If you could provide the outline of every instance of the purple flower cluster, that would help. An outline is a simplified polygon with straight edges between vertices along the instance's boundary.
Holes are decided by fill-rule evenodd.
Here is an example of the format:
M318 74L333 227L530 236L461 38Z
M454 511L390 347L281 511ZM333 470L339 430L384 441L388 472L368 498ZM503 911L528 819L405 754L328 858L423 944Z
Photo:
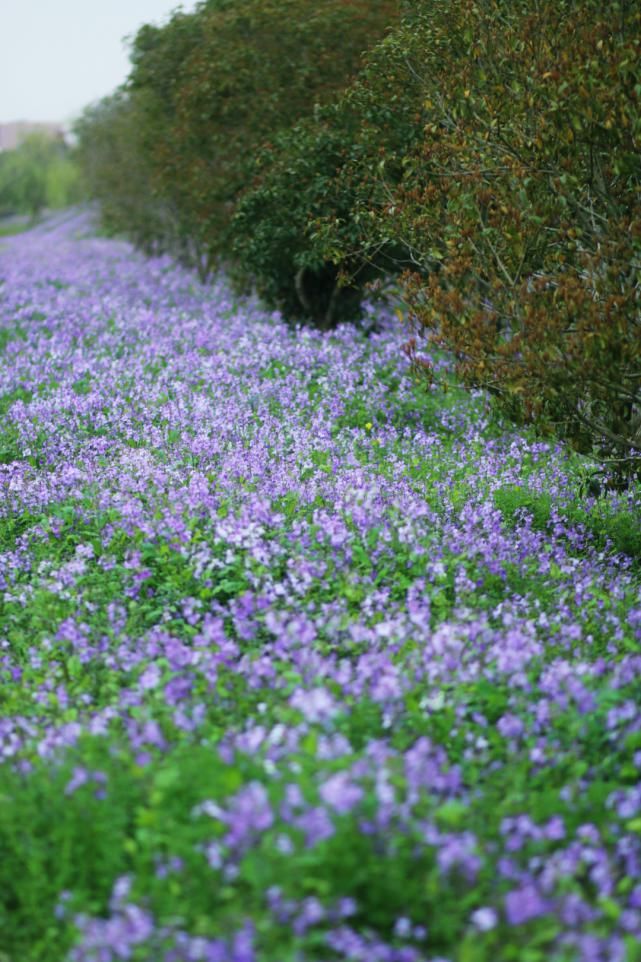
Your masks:
M249 962L257 958L434 962L515 958L511 945L544 946L542 959L623 960L641 933L641 587L637 568L596 541L587 527L567 519L578 496L572 458L562 449L496 425L484 396L420 394L407 375L398 328L385 307L369 336L347 325L329 334L288 327L253 300L237 301L223 279L206 289L165 258L143 259L125 243L93 237L86 215L68 215L9 241L0 253L0 526L0 679L6 692L0 718L0 758L17 804L44 770L66 805L93 812L97 825L108 826L110 806L140 834L127 842L127 877L102 880L114 886L109 906L69 884L63 914L75 934L69 962L156 958L168 962ZM549 525L536 525L526 509L508 526L493 497L498 490L525 488L553 503ZM637 493L606 497L609 511L639 509ZM208 909L193 908L205 889Z
M229 939L208 939L188 934L170 927L158 927L150 914L128 900L130 881L126 876L116 880L110 902L110 916L105 919L94 919L79 915L74 921L80 936L79 944L71 953L69 962L115 962L119 960L132 958L138 946L145 945L147 953L154 950L154 960L166 962L256 962L253 931L251 925L247 924Z

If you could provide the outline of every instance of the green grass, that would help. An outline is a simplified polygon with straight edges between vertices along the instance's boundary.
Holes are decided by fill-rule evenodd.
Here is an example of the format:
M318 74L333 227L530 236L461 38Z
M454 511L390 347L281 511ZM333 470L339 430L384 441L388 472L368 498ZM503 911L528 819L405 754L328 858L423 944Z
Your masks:
M40 222L37 220L30 220L26 222L4 223L0 220L0 238L14 236L28 231L38 224Z

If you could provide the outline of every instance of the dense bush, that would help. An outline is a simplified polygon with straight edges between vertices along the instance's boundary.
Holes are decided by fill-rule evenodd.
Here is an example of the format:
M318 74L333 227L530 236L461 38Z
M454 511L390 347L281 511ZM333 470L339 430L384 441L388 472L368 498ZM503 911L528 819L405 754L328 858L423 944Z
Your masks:
M334 101L279 136L269 150L262 151L254 161L252 185L239 201L232 226L235 254L242 270L251 275L264 298L289 316L310 315L326 328L344 317L356 316L366 283L412 265L401 242L371 229L370 223L376 209L386 206L389 194L388 176L400 177L402 161L422 132L421 79L406 70L408 59L420 51L420 35L409 22L394 31L369 52L367 62L355 82Z
M341 198L334 188L333 179L350 145L324 118L318 117L292 127L276 140L272 148L262 153L255 164L255 179L252 187L239 201L232 224L234 251L237 261L236 273L251 280L267 303L280 310L288 319L308 315L321 327L330 329L337 320L356 315L360 306L360 290L353 287L339 288L337 268L325 258L318 256L308 234L308 225L313 212L331 206L337 217L343 212Z
M89 195L99 202L103 227L110 233L127 233L135 244L149 254L164 247L169 221L168 213L150 193L151 161L142 148L142 120L140 106L121 91L86 109L74 129L78 140L78 157L85 185Z
M533 421L570 439L580 451L614 461L623 472L638 466L641 453L641 401L639 283L641 279L641 74L641 13L634 3L521 2L450 0L424 7L430 39L422 67L425 101L432 113L419 149L406 158L404 175L389 207L397 236L402 237L421 267L408 286L418 326L456 354L459 372L467 383L488 388L513 415Z
M370 53L368 66L332 108L283 137L270 157L263 157L255 185L239 205L236 248L242 262L255 270L262 292L291 310L295 303L292 280L304 265L356 284L376 273L413 268L405 286L418 328L456 355L458 371L468 385L488 388L510 414L570 439L580 451L613 461L622 474L638 466L641 449L641 401L639 293L641 236L640 80L641 15L634 4L481 0L416 0L406 6L404 22Z
M159 244L207 276L215 264L229 260L230 240L229 225L239 194L248 184L254 158L265 143L312 111L315 105L329 102L357 72L363 51L383 35L398 13L398 0L321 0L280 0L276 2L209 0L190 14L177 13L162 27L144 26L132 45L132 70L115 117L119 133L123 135L122 113L136 116L132 131L124 131L124 145L116 164L121 178L131 168L136 183L140 171L144 171L143 192L157 210L158 226L151 229ZM139 224L140 204L128 205L129 186L111 183L98 191L110 206L112 196L118 209L118 220L134 238L148 230L146 202ZM81 140L93 138L90 121L81 129ZM109 166L111 146L106 144L103 166Z

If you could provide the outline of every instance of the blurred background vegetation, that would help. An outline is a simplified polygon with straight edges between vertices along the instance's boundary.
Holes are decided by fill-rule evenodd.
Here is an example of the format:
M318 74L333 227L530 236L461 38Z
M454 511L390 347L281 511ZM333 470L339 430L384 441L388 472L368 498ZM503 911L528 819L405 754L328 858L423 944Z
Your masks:
M23 216L35 221L45 209L57 209L66 207L78 202L83 196L80 172L72 151L61 139L52 138L43 133L31 133L16 148L0 152L0 218L13 218Z

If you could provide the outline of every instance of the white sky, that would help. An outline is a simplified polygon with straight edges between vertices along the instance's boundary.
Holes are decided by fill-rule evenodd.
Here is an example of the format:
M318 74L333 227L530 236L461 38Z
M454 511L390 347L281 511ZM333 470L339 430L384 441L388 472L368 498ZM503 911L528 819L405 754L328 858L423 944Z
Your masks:
M18 120L68 122L80 113L84 106L112 92L128 75L128 57L124 37L133 34L144 23L163 23L172 10L181 7L188 12L196 6L195 0L116 0L0 0L0 123Z

